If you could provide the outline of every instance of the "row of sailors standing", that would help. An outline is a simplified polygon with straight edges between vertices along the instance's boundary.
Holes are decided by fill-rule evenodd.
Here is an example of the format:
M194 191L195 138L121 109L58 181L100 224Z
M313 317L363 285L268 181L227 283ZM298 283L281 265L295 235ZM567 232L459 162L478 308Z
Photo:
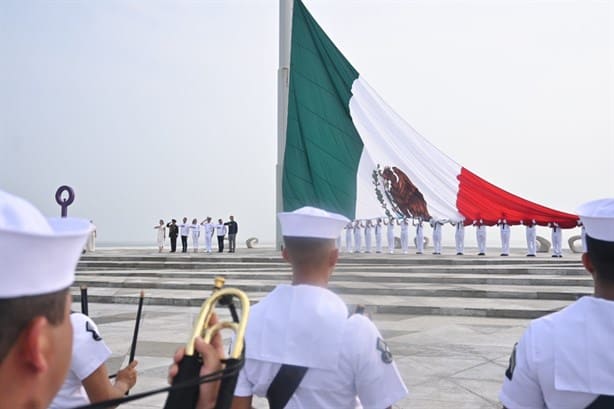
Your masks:
M345 252L363 253L362 239L364 234L364 252L368 253L372 252L372 235L375 234L375 253L382 253L382 230L386 226L387 238L387 249L390 254L394 253L395 244L394 225L400 226L400 243L403 254L408 254L409 246L409 229L410 223L415 229L415 238L416 254L424 254L424 220L420 218L398 218L391 217L385 218L358 220L348 223L345 227ZM448 222L455 228L455 235L456 255L464 255L464 231L465 225L464 221L455 222L438 220L431 217L428 223L432 229L433 255L440 255L442 246L442 226ZM534 219L525 224L521 219L520 224L526 226L527 257L535 257L537 249L536 221ZM501 245L501 256L509 256L511 226L504 217L498 220L496 224L500 229ZM557 222L551 222L546 225L551 228L552 250L552 257L562 257L562 230ZM476 239L478 247L478 255L483 257L486 253L486 224L480 219L470 223L476 228ZM341 248L341 235L338 239L338 247Z

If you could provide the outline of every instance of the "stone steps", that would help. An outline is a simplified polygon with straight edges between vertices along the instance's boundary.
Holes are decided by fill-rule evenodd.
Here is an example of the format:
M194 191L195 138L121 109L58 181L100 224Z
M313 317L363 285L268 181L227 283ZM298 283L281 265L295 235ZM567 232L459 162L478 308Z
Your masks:
M343 255L330 281L330 289L340 295L351 308L358 304L364 304L372 313L448 315L521 318L534 318L557 310L577 299L592 292L592 280L582 267L577 255L558 260L542 257L529 258L519 255L508 257L473 257L357 254ZM145 254L125 251L84 257L79 264L73 295L79 300L79 285L87 285L89 302L110 303L136 303L141 289L146 293L145 304L156 305L198 306L209 295L215 275L223 275L226 279L226 285L244 290L255 303L278 284L289 282L291 275L290 268L273 250L252 256L192 254L174 255Z

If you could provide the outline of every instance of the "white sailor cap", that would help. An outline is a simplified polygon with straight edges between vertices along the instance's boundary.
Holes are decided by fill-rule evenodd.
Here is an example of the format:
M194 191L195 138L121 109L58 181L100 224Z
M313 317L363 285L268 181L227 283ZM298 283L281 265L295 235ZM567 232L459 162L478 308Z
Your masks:
M0 298L13 298L51 293L68 287L73 283L76 265L91 228L89 221L83 219L67 218L46 218L31 204L25 200L0 190L0 258L2 265L0 269Z
M318 208L306 206L291 212L283 212L278 214L279 220L281 225L282 235L288 237L305 237L331 239L336 239L345 225L351 221L341 214L332 213Z
M609 198L607 199L601 199L588 202L580 206L577 210L577 212L585 228L586 234L592 238L604 241L614 242L614 198Z

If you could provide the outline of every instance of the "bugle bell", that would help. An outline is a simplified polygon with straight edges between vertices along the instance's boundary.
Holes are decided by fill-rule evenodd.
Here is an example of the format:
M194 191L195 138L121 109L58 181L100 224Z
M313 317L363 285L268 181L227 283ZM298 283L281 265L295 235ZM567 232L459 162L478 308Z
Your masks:
M243 291L232 288L222 288L225 281L223 277L216 277L212 295L204 301L190 337L186 345L185 354L179 365L179 370L172 383L173 387L178 387L169 393L164 408L169 409L189 409L194 408L198 400L200 382L194 382L195 379L199 379L202 359L195 350L194 344L196 337L202 337L208 344L219 330L230 329L235 333L229 357L224 361L225 367L220 377L221 382L216 402L215 409L228 409L231 405L239 372L244 362L244 338L250 306L249 300ZM233 321L221 321L211 325L211 318L218 303L229 308ZM238 316L234 302L234 298L238 298L240 302L241 316Z

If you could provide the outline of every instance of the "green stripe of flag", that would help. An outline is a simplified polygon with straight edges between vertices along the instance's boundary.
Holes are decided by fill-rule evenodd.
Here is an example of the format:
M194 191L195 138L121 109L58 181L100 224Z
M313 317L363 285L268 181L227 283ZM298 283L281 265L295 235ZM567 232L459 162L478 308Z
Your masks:
M352 84L358 77L358 73L344 57L313 18L300 0L295 0L293 14L288 112L282 188L284 211L291 211L306 205L315 206L343 214L351 219L355 217L356 199L356 177L363 144L350 116L349 105Z

